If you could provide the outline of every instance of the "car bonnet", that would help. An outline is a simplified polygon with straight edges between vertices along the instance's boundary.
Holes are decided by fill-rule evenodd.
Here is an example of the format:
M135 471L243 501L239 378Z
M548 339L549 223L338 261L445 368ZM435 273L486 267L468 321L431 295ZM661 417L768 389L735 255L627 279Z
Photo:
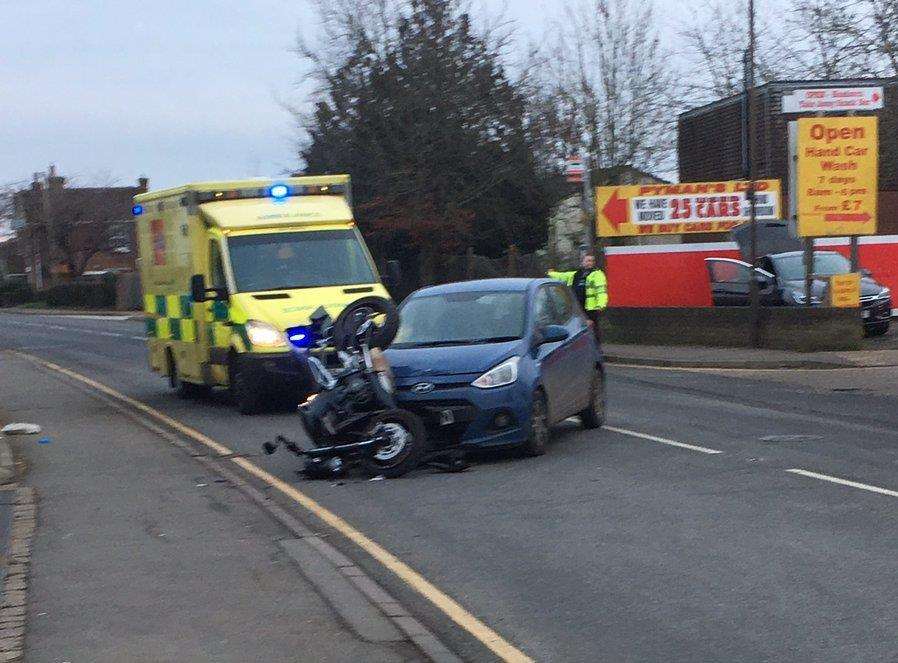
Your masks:
M390 363L393 373L397 380L426 376L434 376L479 375L516 353L523 341L517 340L512 342L475 345L445 346L428 348L390 348L385 353Z

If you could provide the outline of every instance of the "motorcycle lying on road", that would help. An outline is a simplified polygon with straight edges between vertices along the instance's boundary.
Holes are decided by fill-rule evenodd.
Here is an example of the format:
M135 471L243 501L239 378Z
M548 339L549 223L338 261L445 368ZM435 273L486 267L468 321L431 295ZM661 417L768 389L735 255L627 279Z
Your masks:
M369 474L391 478L402 476L415 468L425 455L426 437L423 421L416 414L398 407L393 394L393 380L389 365L382 352L392 341L398 331L399 315L393 302L379 297L366 297L349 304L334 322L322 307L314 312L309 330L291 334L291 347L297 359L306 366L314 384L314 393L297 409L305 431L314 446L308 449L282 435L262 445L265 453L272 454L281 446L306 460L304 473L311 478L330 478L340 475L351 465L358 464Z

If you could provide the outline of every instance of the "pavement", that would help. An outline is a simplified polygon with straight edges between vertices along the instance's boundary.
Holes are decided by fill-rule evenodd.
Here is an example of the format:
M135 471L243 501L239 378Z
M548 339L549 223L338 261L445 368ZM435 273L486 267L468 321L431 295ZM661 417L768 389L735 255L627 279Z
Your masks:
M887 385L898 383L898 368L837 368L817 371L608 366L609 422L600 432L581 430L574 422L560 425L548 455L524 460L512 452L481 453L469 472L445 474L424 468L398 481L370 481L357 475L338 483L298 479L295 457L259 455L259 443L279 433L299 434L292 412L241 417L220 397L183 402L147 369L139 321L0 315L0 346L54 362L188 428L235 456L231 462L276 505L358 567L462 660L803 662L892 661L898 653L898 398ZM66 444L61 455L60 434L51 423L52 444L26 448L32 480L41 492L41 508L58 509L58 515L43 517L35 539L35 605L59 603L64 616L85 604L94 624L111 623L113 633L123 633L114 613L125 609L138 623L119 642L149 643L156 628L168 629L183 647L199 646L182 635L191 603L176 589L182 582L199 598L222 583L218 565L200 562L198 552L187 567L189 574L164 565L156 532L201 547L216 560L226 545L251 552L223 564L237 590L187 620L194 641L215 642L219 620L240 633L241 646L264 641L272 618L268 601L285 600L286 593L265 584L265 592L249 583L260 567L267 572L277 547L271 535L256 537L255 516L232 506L230 510L197 507L212 484L181 452L106 414L102 404L58 404L45 395L45 383L23 393L0 367L0 399L35 417L60 409L81 438L99 440ZM61 609L30 611L29 649L47 656L67 643L59 633L39 621ZM105 563L120 555L116 574L106 581L69 580L75 590L40 575L58 566L74 578L101 573L86 557L97 554ZM174 598L154 592L145 572L172 584ZM133 542L136 569L125 569L120 541ZM320 650L296 647L293 660L320 661ZM496 654L495 637L499 637L521 656ZM92 494L108 483L114 499L99 502ZM843 387L849 380L865 380L873 389ZM141 529L143 516L157 519L155 528ZM88 627L92 637L102 637L102 626ZM813 374L806 385L789 376ZM68 547L66 533L85 549ZM114 436L96 428L109 424Z
M693 346L659 346L628 344L605 344L604 348L607 361L618 364L686 368L769 369L838 369L898 366L898 325L893 325L891 331L885 336L866 338L863 350L834 352L824 351L810 353L765 349Z
M298 655L306 660L388 662L426 660L397 630L365 613L358 598L362 634L355 633L328 603L330 596L304 578L292 553L300 541L209 468L198 465L188 454L84 390L41 369L28 360L0 354L0 402L19 419L41 424L40 444L34 435L13 441L29 466L27 479L40 494L41 522L33 545L26 661L296 661ZM308 567L322 562L309 554L300 560ZM4 523L5 505L0 501L0 533Z

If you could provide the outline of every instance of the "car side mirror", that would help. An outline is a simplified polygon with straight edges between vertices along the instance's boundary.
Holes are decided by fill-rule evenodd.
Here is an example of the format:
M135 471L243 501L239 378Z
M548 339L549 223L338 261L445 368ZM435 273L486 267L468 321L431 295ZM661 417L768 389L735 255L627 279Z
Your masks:
M395 260L388 260L386 266L386 274L382 275L382 280L385 286L390 287L396 287L401 284L402 278L401 265L399 261Z
M191 293L191 297L194 302L200 303L208 301L227 300L228 296L226 289L222 288L206 288L205 278L203 274L194 274L191 278L190 283Z
M564 326L558 325L548 325L541 330L540 344L547 344L560 342L569 338L569 332Z

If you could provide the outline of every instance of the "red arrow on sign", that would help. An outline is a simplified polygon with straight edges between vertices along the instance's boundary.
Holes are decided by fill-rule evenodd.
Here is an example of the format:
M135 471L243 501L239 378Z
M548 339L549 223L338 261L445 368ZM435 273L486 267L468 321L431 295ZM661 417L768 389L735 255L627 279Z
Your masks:
M616 232L619 231L619 226L628 221L628 207L627 200L619 197L617 190L614 190L611 197L602 209L603 214L613 226Z
M824 221L829 222L866 222L872 218L868 213L856 214L835 214L831 213L824 215Z

